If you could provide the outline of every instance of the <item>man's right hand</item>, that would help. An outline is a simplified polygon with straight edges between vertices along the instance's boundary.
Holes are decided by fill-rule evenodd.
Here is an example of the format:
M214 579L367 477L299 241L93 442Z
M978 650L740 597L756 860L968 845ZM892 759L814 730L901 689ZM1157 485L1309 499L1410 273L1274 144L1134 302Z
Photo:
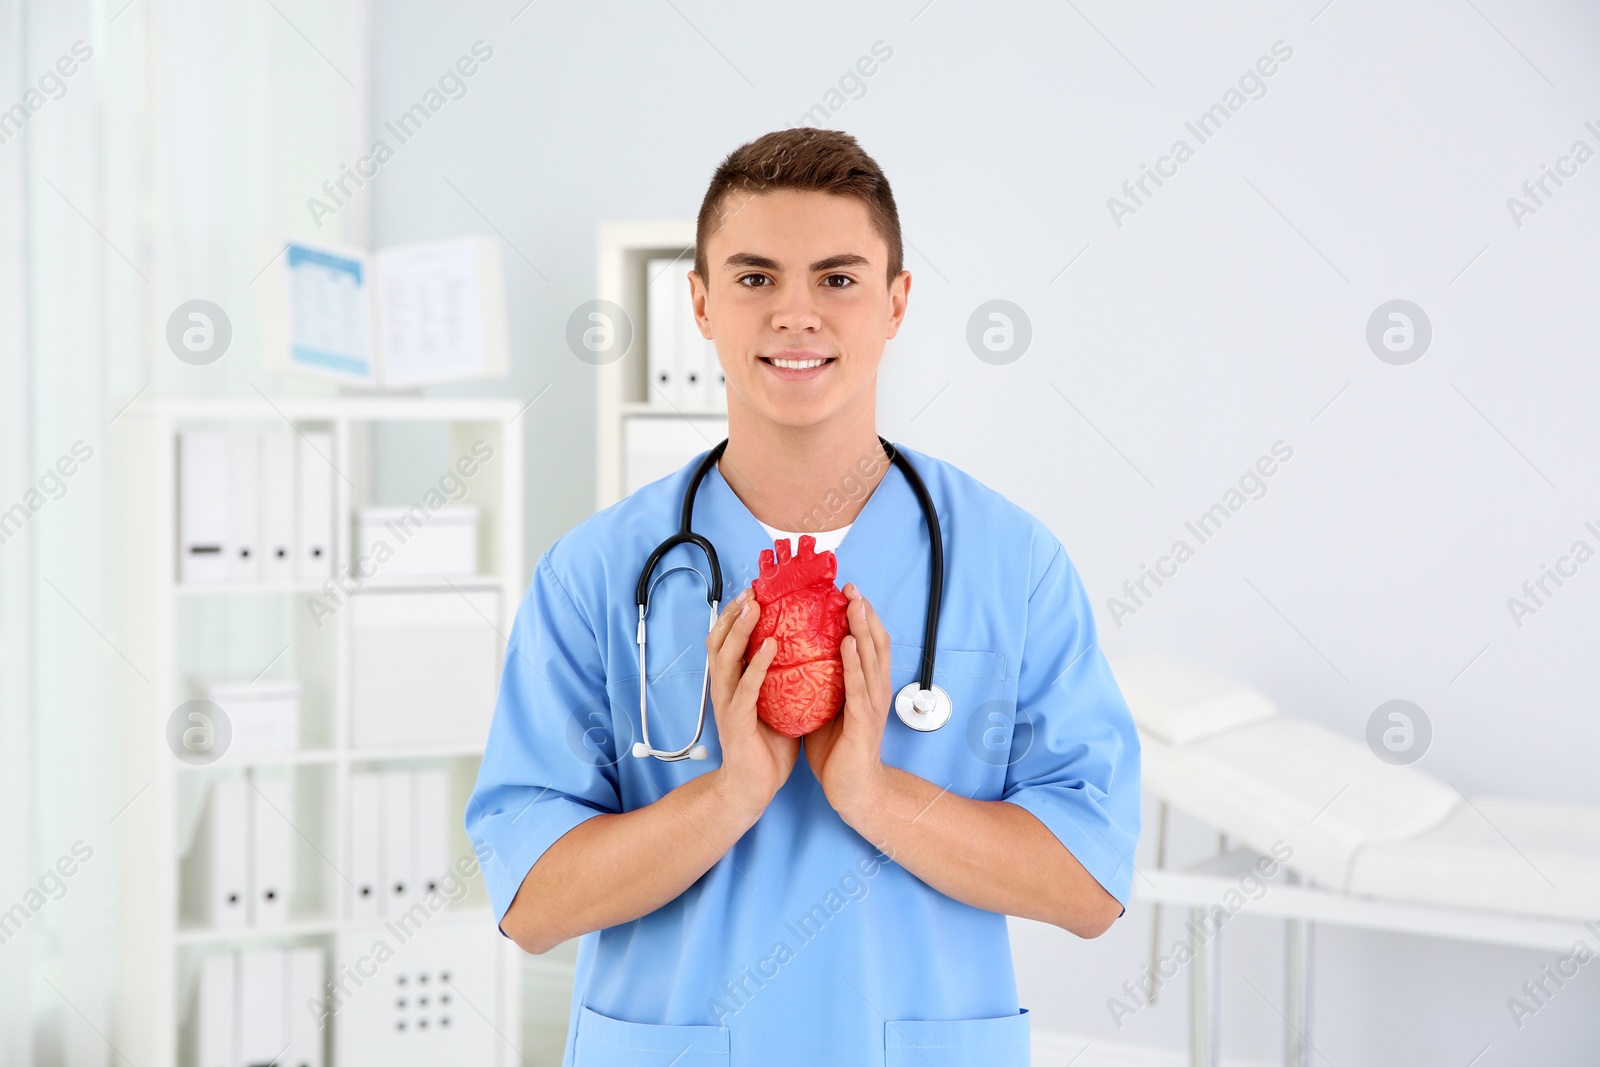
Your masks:
M713 773L720 775L722 787L732 801L759 814L783 785L798 758L800 739L787 737L774 729L756 715L756 696L776 651L776 641L769 637L745 668L743 659L751 631L760 615L760 606L748 586L723 611L706 639L710 668L710 687L723 764Z

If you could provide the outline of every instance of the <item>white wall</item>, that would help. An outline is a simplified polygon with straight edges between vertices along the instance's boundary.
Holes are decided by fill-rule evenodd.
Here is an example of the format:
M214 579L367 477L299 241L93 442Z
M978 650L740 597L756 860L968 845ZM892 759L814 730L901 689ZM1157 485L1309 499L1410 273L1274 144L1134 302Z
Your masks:
M408 107L452 60L482 38L495 57L369 187L379 244L492 226L504 237L518 396L552 386L529 415L530 559L591 509L592 375L561 341L567 313L594 293L594 222L605 217L692 216L715 163L744 140L797 122L880 39L894 54L825 124L857 134L895 186L914 278L909 317L882 373L882 432L959 464L1042 517L1063 538L1095 598L1106 649L1183 653L1250 679L1295 713L1357 737L1380 702L1404 696L1425 708L1436 734L1422 767L1462 789L1600 804L1593 767L1600 563L1589 564L1519 629L1505 601L1600 521L1595 338L1600 161L1589 162L1519 227L1505 202L1579 140L1600 145L1600 14L1591 6L1537 2L1109 4L669 5L607 6L402 0L374 15L374 112L379 121ZM1314 1042L1329 1062L1375 1065L1478 1064L1588 1064L1600 1032L1600 978L1587 974L1518 1031L1504 1003L1547 960L1535 953L1325 930L1321 937ZM1099 942L1019 923L1018 970L1039 1027L1179 1048L1185 988L1116 1030L1104 1005L1145 958L1150 914L1141 905ZM1107 602L1280 439L1294 455L1172 580L1118 626ZM1264 1059L1276 1054L1279 1018L1247 984L1280 998L1276 929L1260 923L1234 938L1226 958L1227 1050ZM1363 341L1369 314L1395 297L1419 303L1434 324L1431 350L1408 367L1381 363ZM968 315L993 297L1020 304L1033 325L1032 348L1007 367L980 362L964 342ZM1280 40L1294 52L1207 144L1184 129ZM1119 227L1106 202L1183 137L1196 151ZM1200 828L1179 823L1183 849L1205 847Z
M891 7L641 4L632 7L402 0L376 6L370 28L372 114L380 123L408 107L480 38L495 55L330 225L343 237L388 243L492 227L503 236L517 362L507 393L544 396L529 412L529 560L592 507L592 377L561 339L568 312L593 294L597 219L693 214L713 166L739 142L800 120L878 40L894 54L826 123L857 133L895 182L914 276L911 314L883 372L882 432L963 466L1041 516L1064 540L1097 601L1106 648L1190 654L1256 682L1290 710L1357 737L1376 704L1404 696L1426 708L1436 733L1423 767L1462 788L1600 804L1594 773L1598 562L1585 567L1518 628L1505 602L1600 520L1594 349L1600 161L1590 161L1519 228L1505 202L1580 139L1600 149L1596 9L1543 2L1161 6L896 4ZM77 436L99 433L134 392L239 392L302 388L261 375L249 286L265 223L317 234L303 203L354 154L368 87L364 4L218 7L189 0L30 5L31 20L2 4L24 83L85 33L97 51L89 76L30 121L26 157L0 166L29 200L26 353L28 425L5 434L6 501ZM87 625L111 617L109 464L32 521L24 557L5 545L6 661L34 668L29 713L5 709L6 742L26 745L34 810L0 842L7 897L131 793L113 776L115 720L106 698L118 658ZM1332 1064L1466 1064L1587 1064L1600 1034L1600 985L1588 970L1519 1031L1504 1004L1548 960L1540 954L1328 931L1322 935L1314 1042ZM1183 987L1117 1031L1104 1006L1144 960L1150 915L1142 905L1098 942L1018 923L1018 973L1039 1027L1178 1048ZM23 944L45 1061L105 1062L112 882L85 873ZM1117 626L1105 602L1281 438L1295 456L1148 604ZM1138 212L1114 225L1105 201L1158 156L1279 39L1295 54ZM1265 1059L1277 1046L1276 1013L1245 982L1277 997L1276 931L1264 924L1229 941L1227 1049ZM235 310L240 350L209 369L180 366L160 349L169 308L198 294ZM1372 309L1397 296L1418 302L1433 320L1433 348L1410 367L1380 363L1362 339ZM1009 366L986 365L965 346L967 316L993 297L1019 303L1033 324L1032 348ZM8 990L20 957L14 943L0 950ZM1183 824L1182 850L1205 846L1199 827Z

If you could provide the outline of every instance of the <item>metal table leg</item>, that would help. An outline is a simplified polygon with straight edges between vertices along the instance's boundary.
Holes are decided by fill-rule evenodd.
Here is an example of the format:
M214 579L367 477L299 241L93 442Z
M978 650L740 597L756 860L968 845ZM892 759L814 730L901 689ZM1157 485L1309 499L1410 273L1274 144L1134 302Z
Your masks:
M1221 1016L1220 983L1221 969L1220 965L1221 931L1220 926L1209 940L1204 940L1196 945L1191 970L1190 995L1190 1067L1218 1067L1220 1056L1220 1026ZM1207 908L1190 908L1191 929L1203 930L1207 917Z

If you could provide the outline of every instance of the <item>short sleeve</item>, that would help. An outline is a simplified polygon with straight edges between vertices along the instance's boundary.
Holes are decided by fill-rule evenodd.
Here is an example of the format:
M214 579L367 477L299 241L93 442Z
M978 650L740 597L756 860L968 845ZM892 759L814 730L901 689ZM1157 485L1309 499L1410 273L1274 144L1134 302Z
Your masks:
M1017 721L1002 799L1023 807L1041 820L1095 879L1126 908L1132 885L1134 851L1141 827L1140 747L1131 714L1099 645L1090 600L1065 550L1055 541L1055 551L1029 597L1017 700Z
M497 701L479 774L466 810L465 828L481 866L497 923L501 922L528 871L556 840L592 816L620 811L614 752L594 744L594 737L609 735L604 666L595 634L558 579L547 552L541 556L510 633Z

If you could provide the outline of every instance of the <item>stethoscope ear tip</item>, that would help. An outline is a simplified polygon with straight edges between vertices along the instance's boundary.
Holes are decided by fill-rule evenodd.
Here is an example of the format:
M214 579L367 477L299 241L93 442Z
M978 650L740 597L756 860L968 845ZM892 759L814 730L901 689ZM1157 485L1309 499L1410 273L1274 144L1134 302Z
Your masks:
M635 742L632 748L632 755L637 758L645 758L649 753L649 748L642 742Z
M707 758L708 752L707 747L703 744L694 746L690 753L690 758L694 760L703 760Z

